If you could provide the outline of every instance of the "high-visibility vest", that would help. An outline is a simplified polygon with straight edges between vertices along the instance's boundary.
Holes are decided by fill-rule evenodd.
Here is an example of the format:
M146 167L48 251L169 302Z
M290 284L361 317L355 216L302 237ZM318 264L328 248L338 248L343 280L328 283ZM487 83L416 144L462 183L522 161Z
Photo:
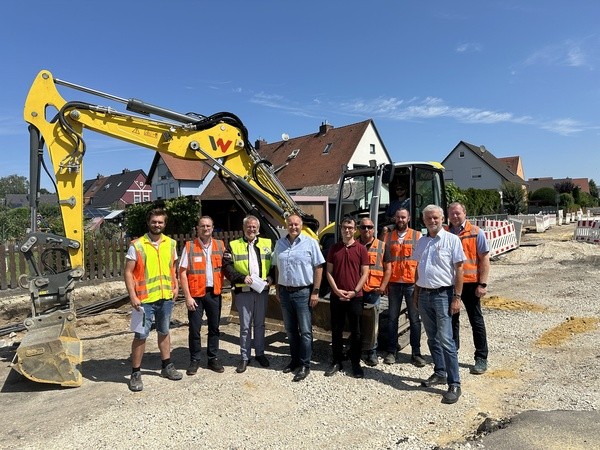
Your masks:
M384 260L385 243L377 239L374 239L371 245L368 249L369 265L369 275L362 289L366 292L370 292L380 287L384 274L384 265L383 258Z
M175 261L174 257L176 250L176 241L164 235L156 248L149 237L146 233L144 236L132 242L137 254L136 263L133 273L136 294L142 303L152 303L162 299L169 300L173 298L173 290L175 286L176 275L175 270Z
M249 274L249 244L243 237L230 242L230 247L232 252L233 264L234 269L238 272L245 275ZM270 239L264 238L258 238L256 244L259 249L260 259L261 275L265 280L270 270L271 265L272 247L272 243ZM247 286L243 283L237 283L235 287L242 287Z
M416 273L417 261L414 256L414 248L417 242L421 237L421 232L408 228L402 243L399 243L399 235L397 229L391 233L387 233L386 238L386 243L389 247L392 260L391 266L392 270L390 282L399 283L415 283L416 277Z
M478 282L478 270L477 247L477 236L479 232L479 227L472 224L466 220L464 228L458 235L461 240L466 259L463 263L463 283L473 283Z
M202 297L206 295L206 285L207 281L206 266L206 259L201 242L197 238L192 241L186 242L186 249L188 257L188 265L186 273L190 294L194 297ZM222 289L223 273L221 269L225 246L222 240L212 239L210 256L211 260L213 276L213 294L219 295Z

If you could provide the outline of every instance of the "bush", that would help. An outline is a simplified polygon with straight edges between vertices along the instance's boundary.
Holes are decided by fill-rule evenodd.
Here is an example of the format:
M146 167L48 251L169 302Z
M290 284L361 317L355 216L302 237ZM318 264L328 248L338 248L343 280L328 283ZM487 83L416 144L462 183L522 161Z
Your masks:
M557 192L554 188L545 187L537 190L530 194L529 198L530 202L534 202L540 206L552 206L556 205L556 198Z

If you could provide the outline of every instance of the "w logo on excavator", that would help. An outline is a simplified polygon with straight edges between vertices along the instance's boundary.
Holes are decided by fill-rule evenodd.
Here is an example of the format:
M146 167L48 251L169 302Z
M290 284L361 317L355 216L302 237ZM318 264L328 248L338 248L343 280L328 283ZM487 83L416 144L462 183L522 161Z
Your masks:
M220 149L222 153L226 153L228 150L232 142L231 140L224 142L221 137L215 141L214 137L213 136L209 136L210 141L211 145L213 151L218 151L216 150Z

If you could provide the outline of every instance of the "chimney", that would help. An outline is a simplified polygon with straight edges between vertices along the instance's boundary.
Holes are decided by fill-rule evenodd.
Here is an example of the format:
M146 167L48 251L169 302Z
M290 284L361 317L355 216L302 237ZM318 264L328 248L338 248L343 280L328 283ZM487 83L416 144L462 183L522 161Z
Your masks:
M323 121L319 128L319 134L323 134L322 135L326 134L329 130L334 128L333 125L327 123L327 121L324 122Z
M130 170L126 168L125 167L122 171L122 175L123 174L130 172Z
M255 149L258 150L259 150L262 144L266 145L267 143L266 139L260 138L255 141Z

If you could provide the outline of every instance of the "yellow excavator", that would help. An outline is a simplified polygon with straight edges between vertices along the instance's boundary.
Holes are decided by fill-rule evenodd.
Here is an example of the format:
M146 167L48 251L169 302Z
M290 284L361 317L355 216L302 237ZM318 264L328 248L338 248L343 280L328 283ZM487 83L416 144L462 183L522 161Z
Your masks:
M274 174L268 161L262 159L250 143L247 131L240 119L231 113L223 112L208 116L180 113L149 104L137 99L125 99L54 78L48 70L42 70L34 80L25 102L24 119L29 123L30 143L30 188L31 230L20 249L27 261L30 274L21 278L20 285L30 290L33 316L25 320L26 334L17 350L16 370L33 381L71 386L81 386L82 347L75 330L76 317L72 294L76 283L84 274L83 259L83 173L86 148L83 131L87 129L182 159L204 161L215 171L243 210L259 217L262 231L274 239L278 237L276 226L285 224L285 217L293 213L302 216L304 224L303 232L315 238L319 225L318 221L301 210ZM37 231L37 214L41 169L49 170L44 161L44 146L50 155L52 166L52 177L55 181L65 233L61 236ZM65 101L56 86L63 86L126 105L126 112L81 101Z
M304 225L303 232L319 240L325 252L337 236L335 225L329 225L317 236L319 224L314 217L303 212L278 179L269 161L262 158L249 141L247 130L239 118L226 111L207 116L195 113L184 114L153 105L137 99L126 99L55 78L48 70L42 70L34 80L25 102L24 119L29 123L30 143L30 191L31 231L20 248L29 266L29 274L22 276L19 283L31 293L32 315L24 321L27 332L17 350L15 369L32 381L73 387L82 385L82 347L76 333L76 316L73 298L74 284L83 277L83 212L84 208L83 187L84 159L87 147L82 132L89 130L182 159L203 161L215 172L244 212L259 217L262 232L274 240L279 237L277 226L285 226L285 218L292 213L302 217ZM430 203L444 204L443 169L438 163L409 163L373 164L368 167L342 170L337 201L337 216L347 213L370 216L380 230L385 223L385 210L390 201L390 188L400 180L408 185L414 199L411 208L413 217L420 217L419 208ZM37 231L37 211L42 167L54 181L66 236ZM102 106L81 101L67 101L58 93L58 86L126 105L126 112L107 106ZM322 298L313 314L314 326L327 329L329 308L328 300ZM378 333L373 312L366 308L363 317L368 344L372 343ZM271 304L267 313L267 325L270 318L281 322L280 308ZM51 158L51 173L44 160L44 147ZM327 288L322 286L322 296L327 296Z

